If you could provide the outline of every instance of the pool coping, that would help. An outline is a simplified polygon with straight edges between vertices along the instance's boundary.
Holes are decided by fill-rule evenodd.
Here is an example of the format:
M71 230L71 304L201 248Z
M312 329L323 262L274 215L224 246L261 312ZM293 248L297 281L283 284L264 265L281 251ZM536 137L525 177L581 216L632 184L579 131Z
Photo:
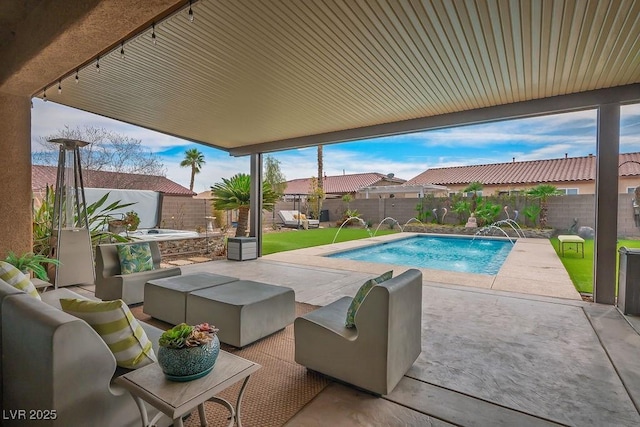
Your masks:
M424 281L520 293L556 297L577 300L582 299L548 239L519 238L499 271L496 275L475 274L420 268ZM363 239L276 253L265 256L262 258L281 262L349 271L381 274L390 269L394 269L394 274L399 274L413 267L390 264L385 264L326 257L326 255L346 250L359 248L424 234L425 233L404 232ZM432 236L453 237L446 234L432 234Z

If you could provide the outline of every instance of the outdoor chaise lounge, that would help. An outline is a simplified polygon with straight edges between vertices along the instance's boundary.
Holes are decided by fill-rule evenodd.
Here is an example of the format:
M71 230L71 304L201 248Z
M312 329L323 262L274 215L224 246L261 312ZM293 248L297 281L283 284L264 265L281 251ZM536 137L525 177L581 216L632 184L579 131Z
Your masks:
M296 362L311 369L378 395L384 395L391 392L421 353L422 283L422 273L415 269L411 269L393 278L372 287L363 300L354 317L355 328L346 328L345 323L347 310L353 298L345 297L296 319L294 325Z
M278 214L283 223L285 227L302 228L319 228L319 220L315 219L309 219L303 214L296 210L280 210Z

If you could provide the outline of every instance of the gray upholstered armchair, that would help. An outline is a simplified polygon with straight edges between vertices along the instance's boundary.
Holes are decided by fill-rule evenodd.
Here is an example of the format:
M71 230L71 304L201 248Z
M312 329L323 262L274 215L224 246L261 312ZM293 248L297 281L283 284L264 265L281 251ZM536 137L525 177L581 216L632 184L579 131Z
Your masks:
M149 242L154 268L153 270L133 273L125 275L121 274L120 262L116 248L116 244L101 244L96 246L95 271L96 275L95 290L95 296L103 300L109 300L122 299L127 305L140 303L144 301L144 286L146 282L150 280L180 275L182 270L178 267L160 269L161 256L158 243L154 241ZM129 242L132 244L137 242Z
M355 328L345 328L346 311L351 302L352 297L344 297L328 305L296 319L294 325L296 362L311 369L379 395L389 394L421 353L422 283L422 272L412 269L371 288L355 315Z

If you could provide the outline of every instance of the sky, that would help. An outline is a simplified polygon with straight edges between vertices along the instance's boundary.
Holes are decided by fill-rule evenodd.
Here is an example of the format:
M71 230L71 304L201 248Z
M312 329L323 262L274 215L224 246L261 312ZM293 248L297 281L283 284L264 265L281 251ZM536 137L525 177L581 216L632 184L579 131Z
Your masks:
M494 163L545 159L583 156L596 153L596 110L578 112L468 126L328 145L324 146L324 170L327 175L335 175L374 172L386 174L393 173L397 178L410 179L431 168ZM211 185L240 172L249 173L249 157L232 157L224 151L53 103L34 98L32 114L32 151L40 150L39 139L53 135L67 126L71 128L89 126L102 128L141 140L142 145L158 155L165 166L168 178L188 188L190 179L190 169L179 166L186 150L196 148L204 154L206 163L195 179L194 192L209 190ZM267 154L279 161L281 170L287 179L308 178L317 174L317 149L311 147ZM621 152L640 152L640 103L621 107Z

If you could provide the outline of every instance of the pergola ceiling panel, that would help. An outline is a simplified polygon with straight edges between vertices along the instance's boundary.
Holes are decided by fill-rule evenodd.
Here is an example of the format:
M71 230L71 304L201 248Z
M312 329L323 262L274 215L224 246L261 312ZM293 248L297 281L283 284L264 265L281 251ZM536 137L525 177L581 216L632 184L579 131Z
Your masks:
M245 146L401 121L640 82L640 1L627 0L471 1L430 0L418 1L338 1L208 0L193 4L195 20L190 23L185 10L154 26L157 44L153 45L150 27L124 44L125 58L120 57L120 46L99 58L99 74L94 62L79 70L79 82L74 84L75 72L62 79L62 93L58 95L56 81L46 89L47 98L56 102L228 150Z

